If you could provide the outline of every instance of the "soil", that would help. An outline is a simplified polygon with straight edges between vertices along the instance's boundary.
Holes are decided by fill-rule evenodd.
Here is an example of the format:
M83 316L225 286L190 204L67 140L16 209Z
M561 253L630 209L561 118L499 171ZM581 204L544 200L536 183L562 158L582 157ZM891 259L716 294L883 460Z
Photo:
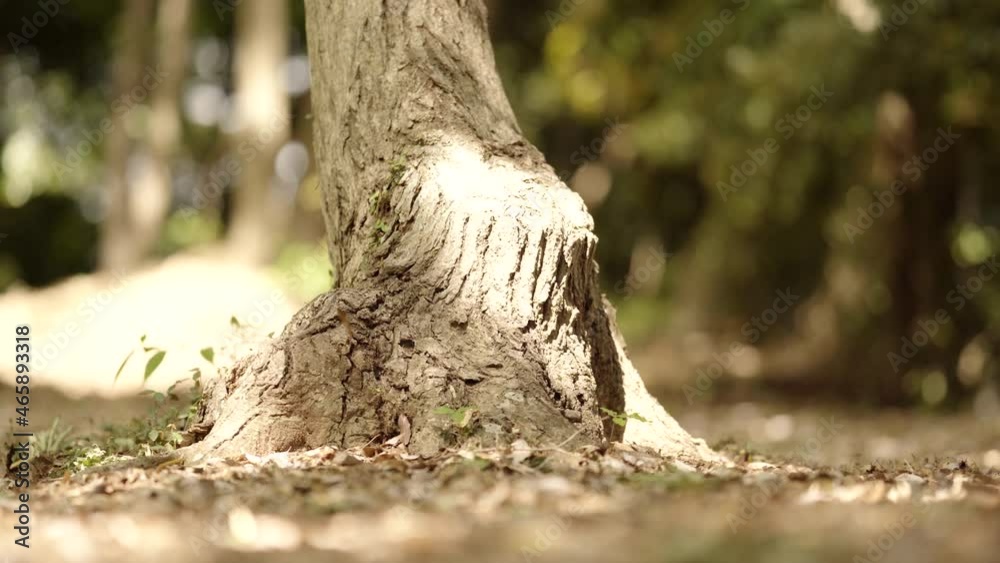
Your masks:
M680 561L995 561L1000 541L1000 426L971 414L933 415L902 411L865 412L837 407L795 406L761 403L674 405L681 423L732 459L730 466L696 468L632 448L563 450L555 445L445 452L434 456L415 456L398 446L375 445L343 451L333 448L185 464L168 458L119 462L33 484L31 549L11 548L14 500L9 490L1 498L6 561L78 562L257 561L468 561ZM91 402L66 399L64 413L89 415Z

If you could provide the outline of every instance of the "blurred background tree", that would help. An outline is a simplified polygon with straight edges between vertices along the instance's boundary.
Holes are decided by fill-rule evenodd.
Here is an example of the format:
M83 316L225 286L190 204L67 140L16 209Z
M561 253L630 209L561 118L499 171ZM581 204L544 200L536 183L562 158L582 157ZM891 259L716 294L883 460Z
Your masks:
M680 395L718 396L775 391L798 397L840 398L882 404L995 405L1000 333L1000 283L978 275L1000 248L1000 193L988 186L1000 163L989 155L999 150L1000 6L961 0L713 0L708 2L573 0L535 2L489 1L497 62L522 127L595 215L602 275L644 376ZM322 229L312 155L308 68L301 3L259 0L173 0L59 4L58 13L46 16L40 3L0 0L7 38L0 47L0 233L0 285L42 286L100 267L123 269L228 239L225 255L258 264L286 264L319 252ZM141 83L160 68L165 71L152 87Z

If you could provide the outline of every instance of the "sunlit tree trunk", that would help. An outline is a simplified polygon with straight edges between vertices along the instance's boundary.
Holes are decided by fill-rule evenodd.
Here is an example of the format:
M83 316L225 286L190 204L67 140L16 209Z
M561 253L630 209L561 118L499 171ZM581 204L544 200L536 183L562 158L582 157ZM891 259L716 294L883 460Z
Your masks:
M273 185L275 181L274 164L276 154L288 137L290 104L281 68L288 54L289 5L285 2L270 0L245 0L237 7L235 61L237 117L240 127L232 148L242 168L235 188L233 216L228 238L235 256L251 263L262 263L271 259L281 238L280 231L289 210L276 195Z
M183 125L180 112L182 90L190 59L192 0L160 0L157 18L157 62L164 75L163 81L152 93L150 123L147 136L152 158L152 169L147 186L142 195L145 208L136 227L136 234L144 254L153 249L158 241L171 204L173 191L172 172L172 163L182 139Z
M615 439L696 461L719 459L699 440L691 439L649 394L626 355L610 309L599 292L592 220L580 198L562 183L537 149L523 138L496 72L482 0L432 0L384 2L307 0L307 22L312 65L316 140L329 245L338 277L337 288L310 303L272 344L217 380L206 404L203 426L212 430L193 450L235 455L248 451L271 451L331 444L355 445L400 434L414 452L432 452L449 445L500 445L523 439L536 446L596 444ZM641 416L619 426L604 410ZM459 415L456 420L434 413L444 407Z
M146 37L153 14L153 0L133 0L125 3L118 26L119 39L116 45L112 71L113 84L110 108L111 129L107 135L104 152L105 172L105 217L101 225L101 240L99 252L99 263L101 268L109 270L128 270L133 268L143 259L141 246L135 235L135 219L132 213L133 198L130 192L128 167L132 146L128 128L130 112L119 110L114 102L124 99L135 88L142 88L141 84L147 47Z

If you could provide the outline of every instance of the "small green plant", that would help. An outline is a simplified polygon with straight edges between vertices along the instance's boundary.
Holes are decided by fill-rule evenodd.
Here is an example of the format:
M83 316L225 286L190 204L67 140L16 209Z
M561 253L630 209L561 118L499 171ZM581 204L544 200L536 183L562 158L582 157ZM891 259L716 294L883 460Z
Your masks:
M459 428L464 428L468 427L474 416L476 410L471 407L464 407L454 408L447 406L440 406L433 411L435 414L449 417L454 425Z
M175 382L165 393L146 389L142 394L149 396L153 399L154 405L147 416L135 419L125 424L112 425L106 426L103 448L110 455L150 456L170 453L184 442L184 431L197 416L201 400L200 370L193 370L192 379L196 383L189 397L182 397L177 389L184 381Z
M56 418L48 429L37 433L31 438L32 445L31 452L31 457L39 457L54 458L65 451L72 445L69 439L72 432L72 428L68 426L60 426L60 419Z
M134 420L124 425L105 426L106 436L102 455L157 455L171 452L184 441L184 432L197 417L203 397L202 368L192 368L189 377L175 382L162 392L151 389L143 390L141 394L152 398L154 405L147 417ZM143 381L144 385L162 362L166 354L164 350L146 345L146 335L140 338L143 353L148 355ZM215 351L210 346L199 350L200 356L214 368ZM97 451L89 451L77 456L76 465L90 463L85 459L99 457ZM134 350L124 360L115 377L116 382L130 358L135 354ZM230 324L238 329L241 325L234 315L230 320ZM190 388L181 393L180 387L191 382Z
M56 418L49 428L35 433L29 440L31 445L29 452L29 460L42 478L50 477L58 470L67 466L73 466L73 461L82 455L82 445L86 441L82 438L72 437L73 429L69 426L61 424L60 419ZM20 462L21 458L14 458L10 467L12 469Z
M104 464L104 463L121 459L121 457L109 453L98 445L94 445L86 449L78 451L76 457L68 464L75 473L86 469Z
M38 465L45 476L68 470L74 472L138 456L154 456L168 454L182 444L185 438L184 432L197 418L202 400L202 368L193 368L188 378L176 382L163 392L147 389L140 394L152 397L153 406L148 414L124 424L106 425L102 434L72 437L72 429L56 419L50 428L36 433L32 439L31 457L40 461ZM148 354L144 383L162 362L166 351L146 345L146 336L140 339L143 353ZM215 350L207 347L200 350L201 357L214 367ZM135 351L128 356L116 375L117 380L129 358L134 355ZM180 388L190 382L188 387Z
M96 445L85 450L81 451L79 455L73 460L72 464L74 470L79 471L97 465L105 458L107 454L105 450Z
M403 155L398 155L393 161L390 167L390 187L395 187L401 179L409 163L407 157Z
M649 420L636 413L618 412L611 409L601 407L601 411L605 413L615 425L624 427L629 419L636 420L642 422L649 422Z
M453 407L449 406L441 406L434 409L433 413L439 416L446 417L449 422L439 429L442 437L447 441L453 443L460 443L472 437L480 427L480 421L478 416L478 410L470 406Z
M140 338L140 345L144 353L148 355L146 365L144 370L143 383L145 383L162 363L165 358L166 351L155 347L146 346L146 334ZM116 383L120 377L126 365L135 353L134 349L124 359L116 373L113 381Z

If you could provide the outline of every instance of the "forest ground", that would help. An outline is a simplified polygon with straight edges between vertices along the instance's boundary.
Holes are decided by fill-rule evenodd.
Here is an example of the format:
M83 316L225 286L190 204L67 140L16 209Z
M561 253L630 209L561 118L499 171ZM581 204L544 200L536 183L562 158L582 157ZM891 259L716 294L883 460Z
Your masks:
M514 448L445 452L429 459L410 456L401 448L375 445L349 451L326 448L308 452L181 463L163 446L164 435L149 418L156 408L151 398L135 396L135 383L98 396L81 395L104 387L130 343L111 359L98 347L104 379L79 380L76 360L62 385L32 387L33 429L49 427L56 415L71 434L49 433L58 452L36 464L46 475L31 482L31 549L13 546L15 497L9 483L0 492L0 555L5 563L233 561L249 562L362 561L655 561L714 562L766 560L772 563L808 561L997 561L1000 545L1000 426L995 415L976 416L974 408L951 414L787 402L765 398L735 402L686 401L676 388L663 392L667 408L688 430L731 458L730 467L697 468L619 447L568 452L554 444L520 444ZM187 274L177 277L161 271L126 285L102 321L110 331L116 311L126 318L151 301L143 287L167 304L187 303L201 314L228 319L232 303L203 290L198 299L172 299L165 288L188 294L201 285L202 265L179 261ZM165 320L156 324L163 336L193 334L176 367L196 361L205 335L220 333L221 327L171 328ZM65 327L62 317L32 310L34 327ZM57 302L47 294L1 303L0 309L17 312L24 303ZM94 444L131 443L129 456L94 451ZM254 282L238 303L256 303L268 284ZM99 331L106 339L129 341L138 336ZM87 345L70 351L86 360ZM13 397L12 388L1 386L0 396ZM285 320L277 314L269 322L280 325ZM442 429L455 423L442 415ZM118 423L110 435L103 425ZM641 366L643 351L634 351Z
M733 459L732 467L702 471L644 453L617 448L568 452L552 447L448 452L433 458L415 458L398 449L375 446L349 451L332 449L182 465L162 457L136 467L135 460L116 460L33 484L31 550L12 550L13 500L8 492L2 498L3 551L10 561L172 562L177 561L464 561L473 556L481 561L860 561L995 561L1000 543L1000 455L997 429L968 415L934 415L897 411L867 412L840 408L757 403L672 405L682 424ZM69 419L93 417L94 403L66 398L61 410ZM140 412L149 406L132 402L117 412Z

